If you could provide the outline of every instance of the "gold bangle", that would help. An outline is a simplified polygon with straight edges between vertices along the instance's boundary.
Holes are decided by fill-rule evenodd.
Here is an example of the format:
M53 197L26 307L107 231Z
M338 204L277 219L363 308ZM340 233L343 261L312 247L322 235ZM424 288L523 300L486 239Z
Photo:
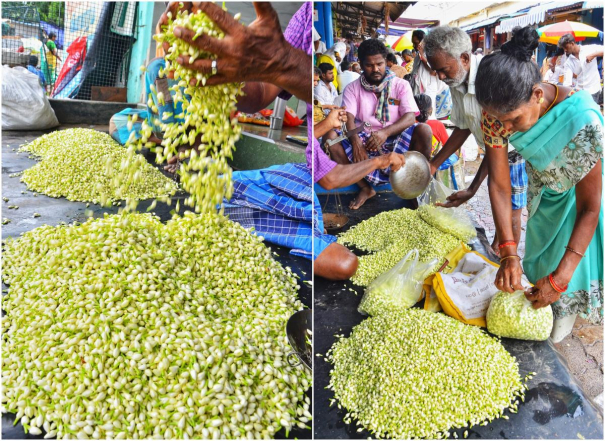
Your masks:
M502 262L507 259L512 258L516 258L520 259L521 258L517 255L510 255L508 256L502 257L500 260L500 262Z
M566 246L565 249L582 257L583 258L584 256L585 255L575 250L568 246Z

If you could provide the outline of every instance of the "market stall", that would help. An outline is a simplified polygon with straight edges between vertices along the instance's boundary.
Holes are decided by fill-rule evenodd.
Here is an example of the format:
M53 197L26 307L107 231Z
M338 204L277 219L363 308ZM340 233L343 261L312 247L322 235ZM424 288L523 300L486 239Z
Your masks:
M598 409L586 396L570 373L565 362L551 343L506 339L502 339L503 347L518 360L520 376L533 372L537 372L528 382L524 402L519 404L518 413L507 414L506 418L496 419L484 426L476 425L470 428L450 431L451 438L463 438L467 438L530 439L536 438L559 439L603 439L603 424L602 415ZM359 429L353 420L350 425L344 422L350 410L339 409L336 404L329 406L335 394L327 389L330 379L331 364L325 361L324 357L337 340L337 335L349 336L353 328L368 318L357 311L364 289L349 282L330 282L317 277L314 284L315 294L315 334L314 383L317 391L315 399L315 436L322 439L367 438L371 433ZM349 213L350 219L343 232L364 220L381 212L405 207L406 203L391 193L381 193L376 196L376 202L362 206L358 211ZM471 243L472 248L491 259L495 259L483 230L478 228L478 238ZM342 203L346 206L353 195L342 195ZM336 210L329 202L325 211ZM326 202L326 196L319 198L323 206Z

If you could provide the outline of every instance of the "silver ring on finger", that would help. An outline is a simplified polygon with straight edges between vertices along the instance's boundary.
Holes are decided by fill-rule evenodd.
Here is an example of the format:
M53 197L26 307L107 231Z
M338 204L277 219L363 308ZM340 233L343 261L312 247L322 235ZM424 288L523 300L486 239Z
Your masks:
M216 75L217 73L217 60L212 60L211 67L211 73L212 75Z

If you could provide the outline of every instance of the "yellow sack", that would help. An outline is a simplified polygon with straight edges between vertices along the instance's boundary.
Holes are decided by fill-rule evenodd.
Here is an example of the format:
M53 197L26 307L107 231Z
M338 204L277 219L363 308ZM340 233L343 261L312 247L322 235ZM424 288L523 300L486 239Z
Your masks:
M431 312L438 312L442 311L442 308L434 290L432 289L433 281L435 274L433 274L426 278L423 285L423 290L425 297L424 309ZM446 255L444 264L437 272L449 273L454 269L460 260L466 253L470 252L470 248L465 244L461 242L459 246Z
M446 269L431 276L425 280L425 292L429 286L431 291L427 295L428 299L434 294L444 312L448 315L464 323L482 327L486 327L485 316L491 300L498 290L494 284L495 276L500 266L478 253L465 248L459 247L449 264L450 270ZM428 309L427 302L424 309ZM432 307L428 301L428 307Z

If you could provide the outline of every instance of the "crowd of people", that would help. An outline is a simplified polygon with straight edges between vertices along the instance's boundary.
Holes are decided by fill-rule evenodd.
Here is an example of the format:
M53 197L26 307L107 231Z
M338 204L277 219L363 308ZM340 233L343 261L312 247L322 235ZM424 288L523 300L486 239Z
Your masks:
M603 45L578 45L572 35L562 36L558 44L559 50L546 60L542 72L534 57L540 35L531 27L515 29L511 40L486 56L473 48L469 35L459 28L440 26L425 33L417 29L412 36L414 52L394 53L379 39L366 39L358 44L357 55L362 75L341 90L334 89L329 107L323 107L323 90L329 88L331 79L343 73L341 57L347 57L354 50L343 44L341 53L338 42L318 59L321 69L331 69L332 75L319 75L315 89L316 127L328 125L322 119L334 121L332 130L316 130L317 143L314 163L315 180L329 190L356 182L360 189L349 209L357 209L376 193L375 186L388 182L389 173L406 163L402 153L411 150L420 152L430 161L431 173L437 176L441 167L456 159L465 141L471 136L486 154L472 183L449 196L443 207L456 207L472 198L485 178L489 175L488 187L496 228L493 248L502 261L494 284L501 290L511 292L520 289L523 271L535 286L527 296L536 308L552 304L556 318L572 323L578 313L599 324L603 319L603 243L601 195L603 122L601 77L596 59L603 56ZM447 110L453 130L448 134L439 118L439 102L445 90L451 101ZM526 250L522 266L517 250L521 235L521 213L525 207L528 211ZM343 121L348 132L367 122L371 127L329 146L325 141L341 136ZM346 248L333 251L350 260ZM376 167L378 158L386 165L386 158L390 158L390 166ZM337 176L330 178L330 172L337 169Z

